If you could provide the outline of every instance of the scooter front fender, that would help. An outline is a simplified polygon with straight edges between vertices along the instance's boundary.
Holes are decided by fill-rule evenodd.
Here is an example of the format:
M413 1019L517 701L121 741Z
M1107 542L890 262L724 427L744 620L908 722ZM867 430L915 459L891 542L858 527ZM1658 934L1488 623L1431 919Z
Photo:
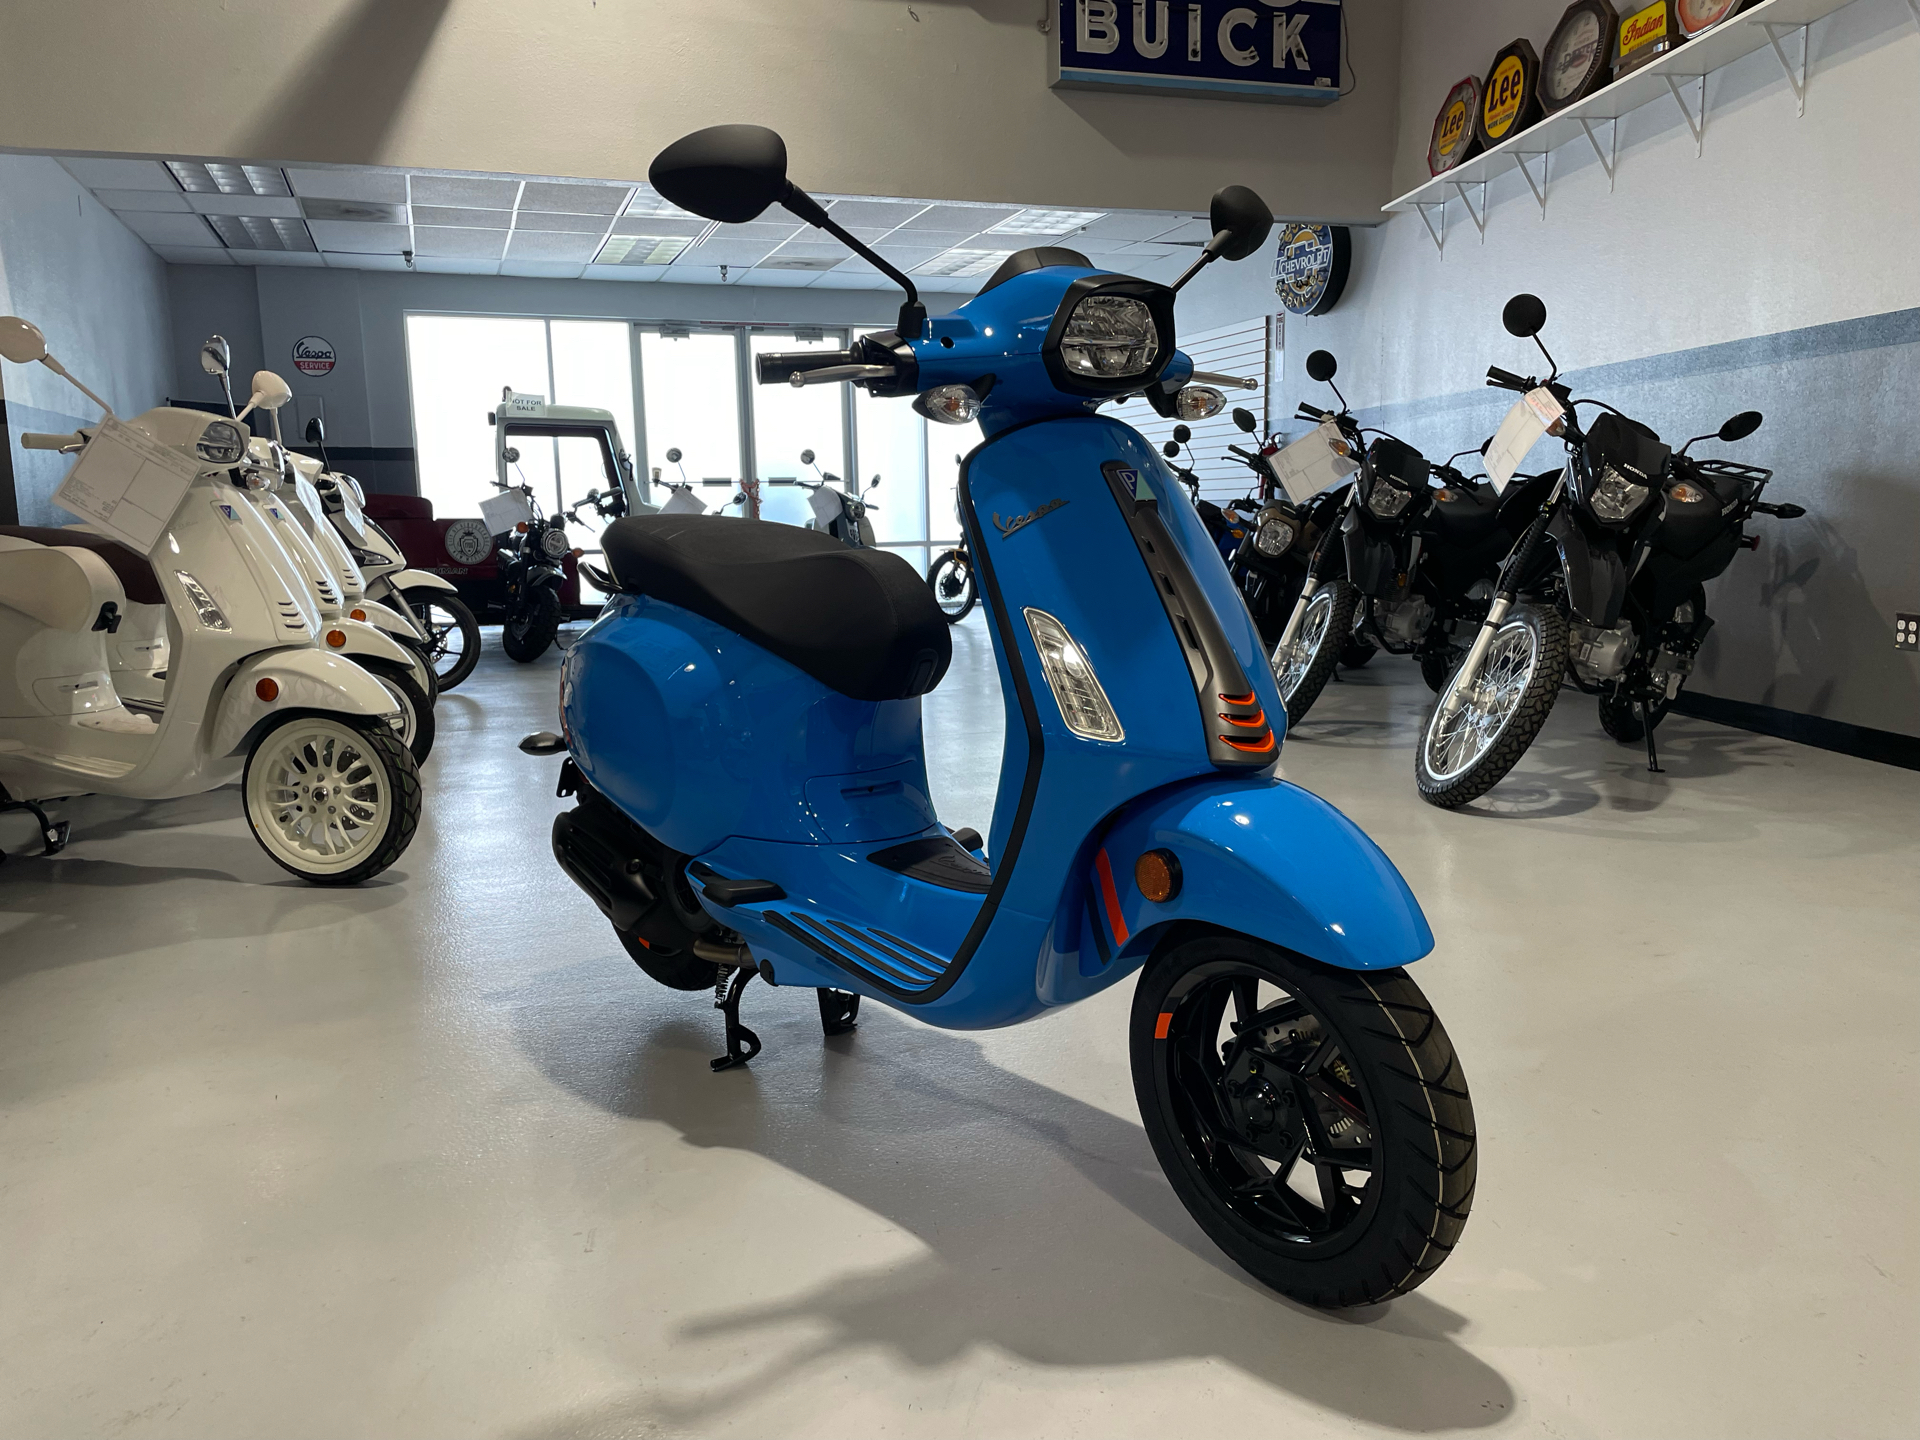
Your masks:
M357 719L368 719L393 713L394 703L388 692L361 666L340 654L305 648L264 651L248 657L237 666L220 699L208 751L217 758L232 755L241 749L264 722L277 712L326 711ZM271 699L263 698L261 682L270 680Z
M371 622L340 618L323 626L323 635L337 631L345 636L345 644L329 647L336 652L361 658L385 661L406 669L411 673L419 662L419 655L385 633L383 629Z
M366 623L383 632L403 645L412 645L425 639L413 617L381 601L368 599L354 607L364 613Z
M1256 937L1341 969L1374 970L1410 964L1432 951L1435 938L1417 901L1395 865L1359 827L1319 796L1283 780L1255 782L1222 779L1148 796L1124 812L1102 840L1093 860L1091 922L1102 926L1119 959L1143 960L1167 929L1179 922L1199 923ZM1135 862L1154 848L1172 853L1181 879L1177 892L1166 902L1149 902L1134 881Z
M425 570L408 568L394 572L386 577L387 583L397 591L403 592L415 588L433 589L457 594L457 586L443 577Z

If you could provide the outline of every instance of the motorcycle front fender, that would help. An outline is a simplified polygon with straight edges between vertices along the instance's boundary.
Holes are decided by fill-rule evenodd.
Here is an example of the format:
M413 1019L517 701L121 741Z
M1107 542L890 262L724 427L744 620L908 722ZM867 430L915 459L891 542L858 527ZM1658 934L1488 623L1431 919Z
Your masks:
M1389 537L1370 534L1365 524L1358 519L1356 512L1349 512L1349 527L1345 534L1347 573L1352 582L1363 595L1381 595L1396 589L1395 579L1398 572L1394 544Z
M1284 780L1222 780L1181 787L1137 802L1109 829L1093 859L1091 922L1101 926L1119 956L1146 957L1168 929L1183 922L1246 934L1341 969L1376 970L1411 964L1432 951L1435 939L1416 898L1391 860L1353 822L1321 798ZM1149 849L1171 853L1180 879L1176 893L1162 903L1147 900L1134 880L1135 863Z
M1565 581L1568 602L1573 618L1606 630L1618 623L1627 588L1626 568L1618 547L1610 538L1591 536L1573 515L1571 506L1563 506L1550 518L1545 531L1558 552Z
M231 755L242 749L268 719L281 712L318 711L337 713L356 720L391 714L395 704L386 690L361 666L339 654L307 647L260 652L240 662L221 695L208 749L216 758ZM271 680L272 699L263 697L261 682Z

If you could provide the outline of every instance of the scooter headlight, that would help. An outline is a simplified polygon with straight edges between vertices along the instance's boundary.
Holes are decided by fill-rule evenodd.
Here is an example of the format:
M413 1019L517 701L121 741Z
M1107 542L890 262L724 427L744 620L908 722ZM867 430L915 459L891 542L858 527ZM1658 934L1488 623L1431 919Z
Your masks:
M177 570L175 576L196 612L200 624L207 629L227 632L231 627L223 612L200 581L188 571Z
M207 425L196 444L195 449L200 458L213 464L226 465L237 463L247 452L246 438L238 426L226 420L215 420Z
M1043 672L1069 731L1084 738L1116 742L1124 740L1124 731L1084 651L1054 616L1033 607L1023 611L1041 661Z
M1143 301L1122 295L1093 294L1081 300L1069 316L1060 343L1060 353L1068 370L1079 375L1101 378L1133 378L1147 374L1157 353L1159 337L1151 312Z
M1588 503L1595 516L1604 522L1621 523L1629 520L1651 496L1651 487L1633 482L1610 463L1604 465L1589 497Z

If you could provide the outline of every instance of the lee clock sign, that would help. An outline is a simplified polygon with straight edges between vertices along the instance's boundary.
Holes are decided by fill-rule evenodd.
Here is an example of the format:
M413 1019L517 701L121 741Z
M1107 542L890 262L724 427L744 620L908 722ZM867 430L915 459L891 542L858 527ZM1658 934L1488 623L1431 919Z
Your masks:
M1056 0L1052 86L1138 93L1169 93L1290 103L1325 104L1339 97L1344 54L1342 0L1070 0Z

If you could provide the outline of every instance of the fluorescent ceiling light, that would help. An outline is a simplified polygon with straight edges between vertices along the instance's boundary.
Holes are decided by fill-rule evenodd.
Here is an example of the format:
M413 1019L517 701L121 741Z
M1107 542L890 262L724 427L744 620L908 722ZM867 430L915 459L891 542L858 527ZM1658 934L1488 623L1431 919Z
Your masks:
M684 251L691 242L690 237L614 236L609 238L599 251L594 263L603 264L640 264L663 265L670 263Z
M317 248L305 224L294 218L212 215L204 217L225 245L229 249L312 252Z
M659 195L644 189L638 189L622 213L629 215L686 218L697 218Z
M191 193L217 193L235 195L289 196L291 191L284 175L278 167L214 162L167 161L165 165L182 189Z
M931 276L970 277L989 273L1005 261L1010 251L957 248L949 250L933 259L915 267L913 273Z
M1103 218L1106 212L1091 212L1029 208L1020 211L991 227L983 233L1021 235L1058 235L1081 227Z

